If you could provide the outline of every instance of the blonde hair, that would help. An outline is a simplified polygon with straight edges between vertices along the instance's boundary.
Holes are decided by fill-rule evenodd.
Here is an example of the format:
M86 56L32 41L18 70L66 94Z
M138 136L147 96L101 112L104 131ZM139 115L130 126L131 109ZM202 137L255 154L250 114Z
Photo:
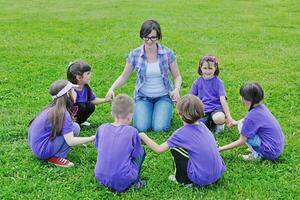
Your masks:
M189 124L193 124L194 123L204 116L204 108L203 104L199 98L193 95L189 94L180 98L178 102L176 107L177 107L178 114L180 115L183 121Z
M123 119L129 114L127 113L132 113L133 111L133 104L134 106L133 100L132 98L125 94L119 94L113 99L112 106L112 113L113 117Z

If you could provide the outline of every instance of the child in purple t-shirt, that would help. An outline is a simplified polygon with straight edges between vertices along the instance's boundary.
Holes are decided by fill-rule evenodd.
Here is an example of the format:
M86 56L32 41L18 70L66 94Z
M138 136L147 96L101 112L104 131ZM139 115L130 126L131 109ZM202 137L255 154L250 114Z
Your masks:
M183 121L184 126L176 130L167 141L160 145L157 144L144 133L140 133L143 142L148 145L151 149L157 153L161 153L171 148L171 153L174 158L175 165L175 176L171 175L168 179L185 184L193 184L201 186L209 185L217 181L223 174L226 168L218 150L216 142L213 136L207 127L199 120L204 114L203 109L203 105L199 99L193 95L187 95L181 98L180 98L177 104L177 111Z
M210 55L202 57L199 63L198 72L200 76L197 80L195 80L189 93L199 97L199 99L204 103L205 116L200 120L210 129L214 129L216 134L224 130L224 124L226 120L228 127L232 127L234 122L231 116L226 98L226 93L224 87L223 81L218 77L219 71L217 57Z
M230 149L235 148L242 145L246 143L249 149L252 152L248 155L243 155L243 160L254 160L262 158L270 160L274 160L282 153L284 146L285 142L283 133L280 126L278 122L272 114L268 109L262 102L264 97L264 93L262 87L257 83L247 83L241 86L240 91L241 99L242 103L249 107L249 111L244 119L240 120L238 124L238 128L240 132L240 138L234 142L226 145L219 148L220 151L224 151Z
M112 114L115 120L114 123L109 124L109 123L101 125L97 130L95 142L95 145L97 149L97 160L95 168L95 176L97 180L104 185L115 191L120 192L124 191L131 186L134 188L140 188L145 185L145 181L140 179L140 173L142 164L145 158L145 152L141 144L141 140L139 136L136 128L130 126L132 118L133 106L133 102L132 98L124 94L120 94L113 99L112 108Z
M80 124L80 126L90 126L90 124L87 120L94 111L95 109L95 105L101 104L106 102L107 101L103 98L97 98L89 85L91 78L91 66L86 63L82 61L77 61L70 63L68 67L67 74L68 79L71 83L79 85L79 87L74 89L77 95L76 98L76 102L72 110L74 111L76 122Z
M48 92L52 95L53 100L49 106L44 109L30 122L28 132L28 143L34 154L40 159L45 160L58 166L67 167L73 166L74 164L65 158L70 150L70 146L73 146L86 143L95 139L95 136L87 137L79 137L80 128L78 124L73 122L70 110L74 101L74 97L75 93L73 88L78 87L65 80L54 81Z

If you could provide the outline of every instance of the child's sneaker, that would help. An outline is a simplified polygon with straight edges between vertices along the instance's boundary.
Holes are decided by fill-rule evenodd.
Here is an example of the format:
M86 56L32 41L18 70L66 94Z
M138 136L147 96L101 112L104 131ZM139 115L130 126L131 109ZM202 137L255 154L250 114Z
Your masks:
M224 131L225 125L226 124L221 124L223 125L215 125L215 132L213 133L218 134Z
M193 184L191 182L190 184L186 184L185 187L188 188L192 188L193 186Z
M82 126L90 126L92 124L87 121L84 122L79 125Z
M145 186L146 186L146 181L144 180L138 179L140 180L138 180L131 186L135 189L139 189Z
M170 180L176 183L178 183L176 179L175 175L171 175L167 178Z
M178 183L176 179L175 175L170 175L168 178L169 180L174 182L177 183ZM184 184L184 186L188 188L192 188L193 184L191 183L189 184Z
M247 155L242 155L243 160L248 161L252 161L259 160L262 158L260 156L256 155L255 155L252 153L251 153Z
M74 164L68 160L63 158L56 157L52 157L48 159L48 163L49 162L57 166L64 167L70 167L74 166Z

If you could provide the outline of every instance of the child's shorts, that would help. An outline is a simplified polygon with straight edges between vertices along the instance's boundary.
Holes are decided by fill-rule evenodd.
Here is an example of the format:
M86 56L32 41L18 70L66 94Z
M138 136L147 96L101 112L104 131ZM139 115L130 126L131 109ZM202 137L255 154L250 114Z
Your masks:
M214 128L216 124L213 122L212 117L215 113L219 112L223 112L224 114L223 110L215 110L215 111L207 113L204 117L199 120L204 123L210 130Z

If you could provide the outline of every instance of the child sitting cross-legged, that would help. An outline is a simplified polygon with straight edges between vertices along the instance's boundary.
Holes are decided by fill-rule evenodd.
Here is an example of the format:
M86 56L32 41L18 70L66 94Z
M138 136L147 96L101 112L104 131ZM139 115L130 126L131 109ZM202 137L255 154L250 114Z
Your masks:
M133 110L133 102L132 98L124 94L120 94L113 99L112 108L112 114L114 118L114 122L101 125L97 130L95 142L95 145L97 149L97 160L95 168L95 176L97 180L105 186L116 192L123 192L131 186L134 188L142 188L146 183L145 181L140 179L140 173L142 164L145 158L145 151L141 144L141 140L139 136L136 128L130 126Z
M199 98L193 95L186 95L179 99L177 106L178 113L184 123L183 127L176 130L168 140L160 145L157 144L144 133L140 133L140 136L143 142L149 146L149 148L158 153L162 153L171 148L171 153L174 158L175 166L175 176L171 175L168 179L185 184L192 184L202 186L209 185L217 181L223 174L226 168L224 163L218 151L217 145L213 135L205 125L198 120L204 116L202 101Z

